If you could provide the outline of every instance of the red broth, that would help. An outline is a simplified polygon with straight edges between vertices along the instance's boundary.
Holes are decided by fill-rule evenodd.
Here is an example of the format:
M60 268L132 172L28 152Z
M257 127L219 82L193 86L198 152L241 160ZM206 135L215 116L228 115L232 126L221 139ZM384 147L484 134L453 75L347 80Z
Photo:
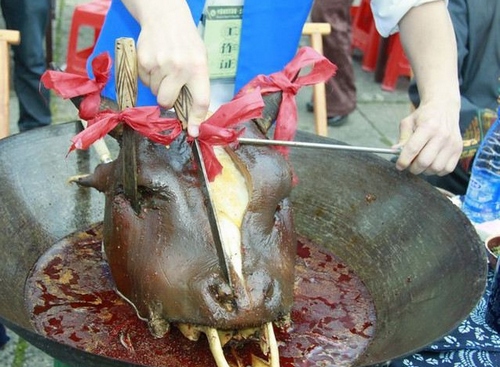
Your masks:
M85 231L72 235L56 244L40 258L27 280L26 289L27 306L32 316L32 322L39 333L57 341L92 353L136 364L154 367L170 367L185 366L216 367L204 335L198 342L189 341L174 326L166 337L159 339L152 338L145 322L138 319L133 308L115 292L113 280L101 250L102 242L101 223ZM350 366L367 346L374 332L375 314L373 303L364 285L351 270L331 253L304 238L299 238L296 265L295 297L291 317L291 325L285 329L274 327L279 344L281 367L304 366ZM224 347L227 362L237 366L235 356L246 366L250 365L251 354L264 358L256 342L248 342L243 345Z

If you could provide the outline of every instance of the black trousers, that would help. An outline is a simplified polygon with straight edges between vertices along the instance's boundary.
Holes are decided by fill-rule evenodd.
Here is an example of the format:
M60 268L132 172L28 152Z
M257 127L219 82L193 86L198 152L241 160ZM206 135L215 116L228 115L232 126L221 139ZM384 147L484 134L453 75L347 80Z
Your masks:
M0 325L0 348L4 346L9 340L10 338L7 336L5 327L1 324Z
M14 59L13 85L19 101L19 119L18 124L20 132L51 124L49 91L40 86L40 78L47 66L45 56L44 42L46 30L50 15L50 0L1 0L0 4L7 28L20 31L21 37L21 44L12 47Z

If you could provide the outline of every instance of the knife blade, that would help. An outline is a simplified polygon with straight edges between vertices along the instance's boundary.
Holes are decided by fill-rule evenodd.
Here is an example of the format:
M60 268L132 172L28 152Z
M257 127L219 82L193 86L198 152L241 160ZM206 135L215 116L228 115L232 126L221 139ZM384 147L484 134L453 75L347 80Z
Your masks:
M232 289L232 284L229 272L229 268L222 242L221 233L213 198L210 191L209 181L198 139L194 139L192 147L193 154L198 167L198 171L200 182L200 187L204 196L207 213L212 235L218 258L220 267L224 276Z
M193 155L198 167L198 172L201 190L205 199L205 203L207 211L207 215L218 259L219 265L224 276L230 287L232 288L232 282L231 282L229 262L226 256L222 241L221 232L214 203L213 198L210 192L209 181L198 139L194 139L192 146ZM189 89L185 86L183 86L175 103L174 104L174 108L178 118L182 122L184 130L187 128L188 118L188 111L192 101L192 97Z
M135 106L137 95L138 82L137 59L135 45L135 41L131 38L119 38L115 40L116 84L116 89L118 105L121 110ZM139 195L137 189L137 165L136 156L135 133L133 129L125 125L123 129L121 155L122 155L123 175L122 179L124 192L134 210L139 213Z

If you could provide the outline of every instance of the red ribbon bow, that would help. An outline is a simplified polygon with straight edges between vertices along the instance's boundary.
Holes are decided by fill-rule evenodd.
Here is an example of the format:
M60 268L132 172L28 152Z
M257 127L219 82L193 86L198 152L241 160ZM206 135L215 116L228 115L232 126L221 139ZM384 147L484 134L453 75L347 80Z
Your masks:
M274 138L280 140L293 140L297 126L297 106L294 98L300 87L325 81L335 74L337 67L310 47L302 47L294 58L282 71L267 76L259 75L243 88L230 102L223 105L206 121L200 125L199 141L210 182L223 170L215 155L214 146L222 146L236 143L239 136L243 133L243 129L237 129L238 123L262 116L264 105L261 94L283 91L282 100L276 123ZM92 67L95 77L94 81L79 75L47 70L40 79L46 87L52 89L63 98L84 97L80 105L80 118L90 121L88 127L73 138L69 152L75 149L86 149L94 142L103 137L122 122L157 143L168 145L182 132L182 126L178 119L160 117L160 109L156 107L144 107L128 108L121 112L105 111L99 113L101 91L108 80L112 62L108 52L97 56L92 62ZM312 69L307 75L298 76L303 67L312 65ZM287 150L280 146L282 153L287 154Z
M93 119L99 111L101 98L100 94L105 85L108 81L112 64L112 59L108 53L102 53L92 60L92 70L96 79L89 79L88 77L75 74L51 70L45 71L40 80L46 88L55 90L53 91L64 99L84 96L79 107L79 114L80 118L87 120Z
M256 90L237 97L222 106L200 126L198 139L202 153L209 181L213 181L218 174L222 171L222 166L216 157L214 150L214 146L225 146L236 143L239 136L243 133L244 129L237 129L237 125L241 122L247 121L251 119L261 117L265 105L258 87ZM190 142L194 139L190 137Z
M182 130L182 126L179 120L175 118L164 118L160 117L160 107L150 106L152 107L142 107L128 108L120 112L108 110L99 113L93 120L89 121L88 127L72 138L72 144L68 153L75 149L86 149L96 141L104 136L116 127L119 123L123 122L132 128L153 141L161 144L168 145L179 135Z
M86 149L96 141L102 138L122 122L126 124L144 136L155 142L166 145L170 144L182 131L181 122L175 118L160 118L160 107L137 107L124 109L121 113L108 110L100 113L93 119L89 121L88 127L73 138L68 154L75 149ZM264 105L260 91L257 89L223 105L208 119L200 126L199 141L208 177L211 182L222 171L222 167L215 155L214 146L223 146L238 142L237 138L242 134L243 129L237 129L238 123L254 118L261 117ZM190 142L194 139L190 137Z
M268 76L260 75L251 80L238 94L239 95L246 93L256 88L260 88L263 94L282 91L282 100L276 121L276 126L274 135L274 139L281 140L293 140L297 127L297 109L295 97L300 87L324 82L335 74L337 67L323 56L319 54L313 49L309 47L301 47L294 58L285 67L282 71L274 73ZM303 67L312 65L312 70L307 74L300 77L299 73ZM275 147L287 156L288 149L284 147Z

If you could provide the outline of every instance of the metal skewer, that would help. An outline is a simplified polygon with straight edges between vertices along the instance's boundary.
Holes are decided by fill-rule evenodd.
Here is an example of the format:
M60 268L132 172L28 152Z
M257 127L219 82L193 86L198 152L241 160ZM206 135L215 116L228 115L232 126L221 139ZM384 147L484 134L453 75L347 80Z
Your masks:
M238 140L240 144L265 145L276 145L294 147L308 148L323 149L344 150L366 152L398 155L400 153L400 149L387 148L383 148L365 147L345 145L335 144L320 143L304 142L290 141L278 140L267 139L245 138L239 138Z

